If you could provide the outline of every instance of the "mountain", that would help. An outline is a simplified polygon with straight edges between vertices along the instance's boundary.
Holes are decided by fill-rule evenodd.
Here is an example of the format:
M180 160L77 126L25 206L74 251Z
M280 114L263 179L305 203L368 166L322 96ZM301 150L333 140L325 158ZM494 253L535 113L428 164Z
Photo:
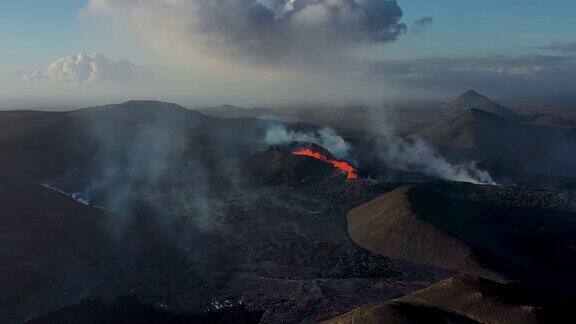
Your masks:
M448 105L459 106L480 106L495 103L491 99L473 90L469 90L456 98Z
M219 118L207 116L195 111L173 104L154 101L130 101L126 103L87 108L64 112L12 111L0 112L0 150L11 153L0 155L0 175L36 182L61 176L98 158L107 158L111 155L96 157L98 153L112 154L119 159L127 158L127 152L136 151L142 156L133 158L145 159L146 154L153 156L157 153L167 157L172 155L185 162L190 156L205 156L207 160L216 160L244 153L264 143L266 131L273 124L282 124L288 129L298 131L314 131L316 127L308 124L300 123L284 123L252 118Z
M576 173L576 167L568 157L576 156L576 130L564 128L527 125L512 121L479 109L468 109L435 125L410 136L409 138L421 140L433 144L451 156L472 158L477 160L494 163L513 170L555 174L572 174Z
M373 252L390 257L420 263L429 264L448 269L496 280L512 280L525 282L542 290L551 290L572 296L576 295L576 282L571 275L576 269L576 262L569 262L567 258L576 252L576 207L569 201L575 197L564 200L569 193L560 193L494 186L477 186L462 184L429 184L425 185L400 187L350 211L348 215L348 230L351 238L358 244Z
M495 102L489 98L473 90L470 90L465 93L459 96L453 100L444 105L445 107L459 110L464 110L473 108L480 109L485 111L510 120L518 120L521 118L519 114L510 109L503 106Z

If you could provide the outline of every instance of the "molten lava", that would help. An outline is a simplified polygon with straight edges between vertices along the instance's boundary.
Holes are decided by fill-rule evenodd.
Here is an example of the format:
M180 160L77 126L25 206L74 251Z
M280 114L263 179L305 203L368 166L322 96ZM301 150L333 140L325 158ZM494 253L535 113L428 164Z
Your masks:
M336 168L346 173L347 173L347 179L357 179L358 175L356 169L351 165L348 162L329 159L329 158L322 154L311 150L312 149L302 149L293 152L294 155L307 156L323 161L330 164Z

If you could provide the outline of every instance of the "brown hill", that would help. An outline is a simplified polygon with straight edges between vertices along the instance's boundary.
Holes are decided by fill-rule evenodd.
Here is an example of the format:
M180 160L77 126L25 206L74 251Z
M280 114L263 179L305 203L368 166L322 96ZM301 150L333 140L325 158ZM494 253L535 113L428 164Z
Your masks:
M439 266L447 269L491 277L498 278L498 275L485 268L474 259L474 254L470 246L445 232L440 228L432 226L418 216L412 207L409 195L412 187L401 187L350 211L348 215L348 229L351 239L361 246L373 252L397 259Z
M519 280L541 288L560 291L573 296L576 292L576 282L571 274L576 270L576 262L568 262L569 256L576 253L574 236L576 232L576 208L564 200L571 193L565 192L558 197L559 193L537 190L517 189L493 186L471 186L463 184L441 184L399 188L350 211L348 215L349 235L356 243L371 251L390 257L427 264L493 279Z
M542 306L543 302L532 292L516 284L504 284L470 276L460 275L445 280L428 288L392 301L383 302L366 305L324 322L341 324L348 323L511 323L526 323L561 322L568 319L550 305Z
M410 136L410 138L423 140L433 144L443 150L450 156L474 158L478 160L495 163L510 169L523 171L557 173L566 173L571 174L576 172L576 167L567 157L576 156L576 131L572 129L526 125L504 119L496 115L477 109L469 109L438 124Z

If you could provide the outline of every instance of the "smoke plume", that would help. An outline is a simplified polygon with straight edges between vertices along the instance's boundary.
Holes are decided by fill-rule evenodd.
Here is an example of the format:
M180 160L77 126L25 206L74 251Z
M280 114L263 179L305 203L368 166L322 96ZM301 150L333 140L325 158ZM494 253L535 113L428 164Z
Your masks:
M314 143L328 150L336 157L340 159L346 159L351 148L350 144L340 136L332 128L323 128L314 133L306 133L287 130L283 125L274 125L267 130L265 139L267 143L271 145L280 144L284 144L295 141Z
M394 134L383 115L378 113L377 111L371 110L372 114L371 120L375 122L372 129L378 138L377 143L377 151L381 159L388 167L396 169L420 172L429 176L450 181L467 182L475 184L496 184L489 173L484 170L479 169L474 162L458 165L452 164L433 147L429 144L419 140L414 141L404 139Z
M453 181L474 183L475 184L494 184L495 182L487 172L477 168L474 163L470 163L463 165L454 165L450 163L436 151L433 147L422 141L408 141L390 134L382 139L380 143L380 154L389 167L405 170L416 171L436 178Z

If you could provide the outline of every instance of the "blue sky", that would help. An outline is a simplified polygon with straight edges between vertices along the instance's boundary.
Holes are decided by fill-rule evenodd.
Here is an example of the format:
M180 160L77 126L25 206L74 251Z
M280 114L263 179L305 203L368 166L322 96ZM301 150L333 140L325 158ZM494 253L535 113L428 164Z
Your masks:
M27 84L22 81L2 81L2 75L44 70L50 62L82 53L101 53L111 60L103 62L113 71L117 66L114 60L126 59L138 65L163 69L164 77L172 72L174 78L162 80L161 84L182 83L206 86L201 93L242 93L241 88L248 85L246 96L262 93L262 87L277 86L277 94L288 88L306 87L302 81L306 76L293 77L292 71L257 68L248 73L249 66L227 61L215 63L211 58L222 49L207 53L188 55L189 49L198 50L195 43L184 44L199 35L185 35L186 31L180 30L173 33L171 19L185 26L191 20L173 10L159 0L141 0L146 5L121 7L116 0L90 0L95 3L104 3L113 10L97 12L87 10L89 0L0 0L0 88L18 90L22 93L33 91L56 93L51 87ZM465 86L483 88L498 94L498 85L516 82L518 94L531 93L535 89L563 85L576 74L576 61L557 59L576 54L576 1L570 0L488 0L480 1L458 0L398 0L404 14L402 21L409 26L416 20L425 17L434 18L434 24L423 33L408 32L395 41L377 43L368 53L372 60L403 60L439 58L460 59L432 71L431 66L420 62L418 66L388 66L384 69L392 81L400 80L404 87L409 80L423 89L435 88L438 83L456 83L455 70L471 69L470 58L494 55L514 57L533 54L547 56L536 60L499 58L492 61L483 61L475 73L483 74L478 81L468 74L461 77L470 81ZM573 51L549 51L536 49L537 46L545 46L554 42L575 43ZM81 89L58 85L59 92L64 93ZM549 80L556 70L564 73L560 79ZM446 87L445 94L461 89L457 87ZM430 78L430 74L447 76L442 79ZM318 80L309 77L310 84L318 84ZM424 80L435 83L433 88L426 85ZM290 78L299 85L291 84Z
M499 1L495 0L477 1L447 0L436 1L424 0L403 0L398 2L404 13L404 21L409 23L426 15L434 18L435 24L426 35L418 36L406 35L399 41L384 48L380 54L385 58L410 58L415 57L480 55L492 53L505 54L518 54L536 52L533 47L556 41L576 40L576 2L569 0L513 0ZM89 40L93 34L87 31L86 24L80 16L80 11L86 4L87 0L53 0L49 1L27 0L0 0L0 61L5 70L9 67L16 69L25 69L65 55L81 52L97 51L98 44L104 47L108 46L99 39Z
M2 41L0 45L0 64L5 67L22 68L42 62L47 62L64 54L81 50L78 45L83 35L79 27L78 11L85 5L85 1L65 0L44 1L30 0L0 0L0 37Z
M433 1L425 0L407 0L398 2L404 11L404 20L409 22L424 16L429 16L435 19L434 26L425 37L408 37L394 45L394 56L409 55L420 57L439 56L481 55L490 53L505 54L519 54L535 52L533 47L556 41L565 41L576 40L576 2L569 0L507 0L503 1L495 0L478 1L448 0Z

